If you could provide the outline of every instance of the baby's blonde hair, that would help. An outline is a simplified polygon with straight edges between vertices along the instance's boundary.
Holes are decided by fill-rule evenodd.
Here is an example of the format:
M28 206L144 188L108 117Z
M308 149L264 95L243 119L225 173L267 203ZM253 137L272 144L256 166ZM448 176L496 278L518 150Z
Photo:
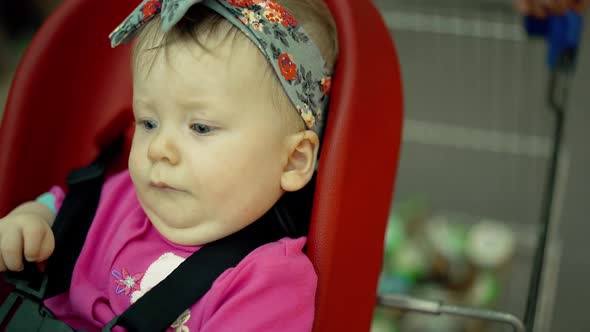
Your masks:
M224 28L228 31L225 37L237 40L250 40L240 30L215 12L201 5L195 5L187 11L186 16L165 34L161 30L161 19L159 15L147 23L140 32L133 47L132 58L132 64L134 71L149 71L157 52L152 53L152 57L144 58L140 62L139 55L151 50L158 51L163 48L166 52L166 46L175 43L185 44L190 43L196 43L206 50L204 42L210 34L216 34ZM333 68L336 61L338 50L336 26L332 16L323 0L275 0L282 6L291 13L318 47L329 68ZM275 106L280 109L289 109L285 114L291 131L300 131L305 129L304 123L292 104L270 64L266 60L266 77L270 80L271 94Z

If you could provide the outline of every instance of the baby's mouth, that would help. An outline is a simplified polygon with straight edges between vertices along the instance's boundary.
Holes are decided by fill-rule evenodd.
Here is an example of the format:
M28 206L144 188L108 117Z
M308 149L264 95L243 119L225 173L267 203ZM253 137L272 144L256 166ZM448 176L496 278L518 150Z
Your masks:
M150 184L150 187L162 190L169 191L183 191L170 185L164 182L158 181L150 181L149 186Z

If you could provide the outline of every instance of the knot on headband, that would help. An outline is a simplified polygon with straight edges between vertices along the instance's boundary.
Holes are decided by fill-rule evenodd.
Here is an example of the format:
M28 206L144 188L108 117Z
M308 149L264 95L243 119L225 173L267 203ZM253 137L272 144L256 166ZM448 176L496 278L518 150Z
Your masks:
M291 14L275 0L144 0L109 36L112 47L131 41L143 25L158 14L162 15L162 29L164 33L181 20L191 6L200 3L222 16L242 31L257 46L273 67L286 93L305 123L306 127L321 136L324 122L324 115L328 105L332 71L327 65L318 48Z

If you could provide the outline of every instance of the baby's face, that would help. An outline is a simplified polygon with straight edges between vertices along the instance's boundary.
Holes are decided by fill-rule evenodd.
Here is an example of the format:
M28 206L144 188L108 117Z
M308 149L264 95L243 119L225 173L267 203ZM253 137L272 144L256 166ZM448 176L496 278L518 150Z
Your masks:
M235 42L226 41L215 47L215 53L209 55L197 46L175 45L169 46L167 60L163 51L159 53L149 73L134 72L134 113L136 125L129 162L129 169L140 203L153 224L163 236L175 243L187 245L204 244L234 233L257 219L273 205L283 192L280 183L280 177L288 158L286 139L288 135L281 111L272 107L269 85L263 79L262 61L251 60L262 56L256 48L243 41Z

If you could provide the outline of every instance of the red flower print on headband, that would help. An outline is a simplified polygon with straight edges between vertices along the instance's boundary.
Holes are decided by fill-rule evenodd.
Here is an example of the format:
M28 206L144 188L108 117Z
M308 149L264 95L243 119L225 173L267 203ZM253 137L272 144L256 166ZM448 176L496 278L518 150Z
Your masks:
M283 15L281 11L280 12L281 7L276 8L273 6L269 5L269 7L265 9L264 14L265 17L269 22L274 23L281 23L283 19Z
M265 13L266 19L273 23L280 23L286 28L290 26L296 26L298 23L296 19L283 7L278 3L273 0L266 1L267 8Z
M298 24L297 20L290 14L285 10L283 8L282 15L283 15L282 25L286 28L290 26L297 26Z
M324 94L324 95L328 95L331 89L332 80L331 77L324 77L326 78L322 78L321 83Z
M247 3L246 5L247 0L227 0L227 1L231 6L238 7L246 7Z
M156 0L149 0L151 1L146 2L142 9L143 17L143 19L147 19L155 14L160 10L161 6L161 2Z
M255 3L259 3L261 1L251 0L227 0L227 1L231 6L243 8L245 7L247 8L252 7Z
M231 6L243 8L245 7L248 8L252 7L255 5L260 5L261 3L270 2L274 2L274 0L226 0Z
M275 12L274 13L279 17L273 22L277 23L279 22L286 28L290 26L296 26L298 23L296 19L283 7L278 3L274 1L268 1L267 5L270 10L271 13Z
M279 56L278 62L281 73L286 80L290 81L296 78L297 76L297 69L296 64L293 59L291 55L284 53Z

